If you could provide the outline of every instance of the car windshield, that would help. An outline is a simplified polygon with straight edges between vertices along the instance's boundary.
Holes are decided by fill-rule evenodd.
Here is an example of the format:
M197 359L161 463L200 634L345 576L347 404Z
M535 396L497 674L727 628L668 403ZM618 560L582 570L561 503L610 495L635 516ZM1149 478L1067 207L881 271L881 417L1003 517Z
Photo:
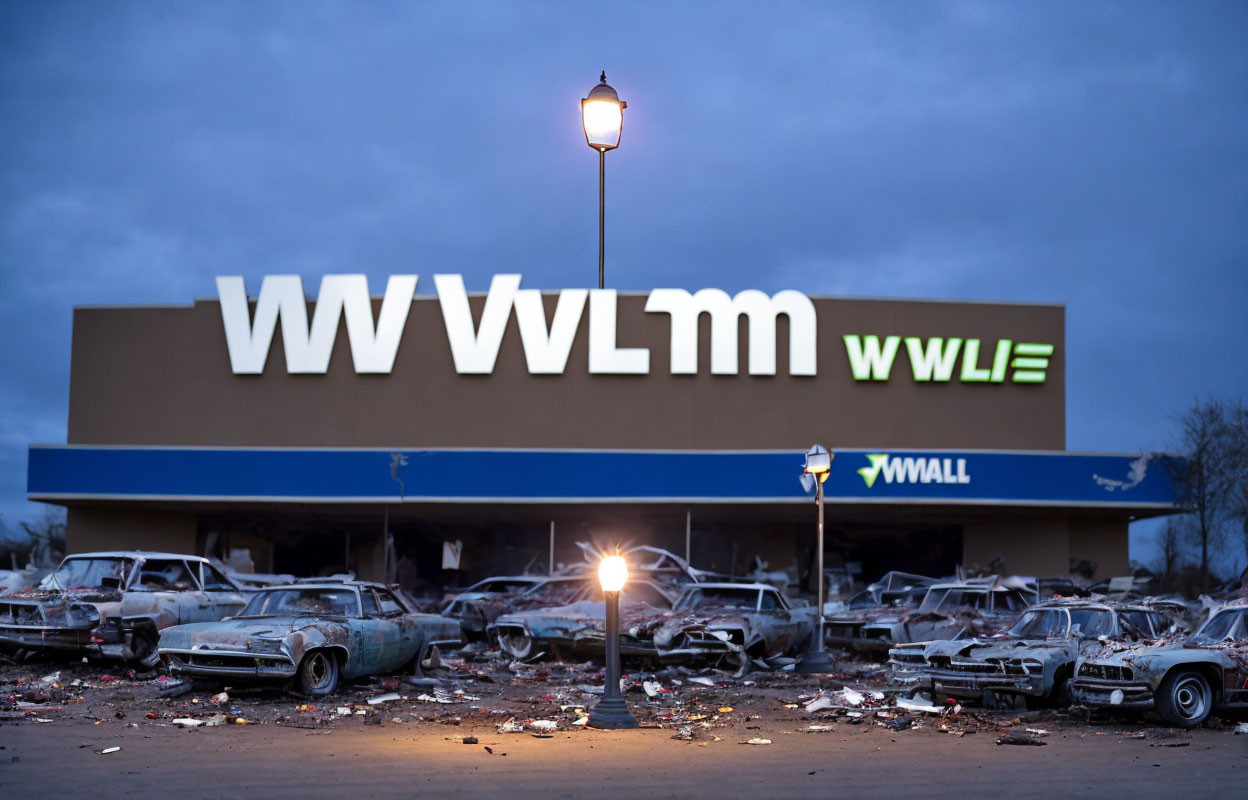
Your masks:
M42 584L43 588L60 588L64 590L87 589L119 589L124 583L125 576L133 562L129 559L119 558L71 558L64 561L53 574L44 580Z
M729 608L753 610L757 608L759 597L759 589L717 588L698 587L687 591L679 604L679 610L689 610L715 608Z
M1010 635L1019 638L1042 638L1066 636L1068 632L1086 638L1093 638L1104 635L1109 637L1113 632L1113 614L1109 610L1090 608L1069 609L1070 630L1067 626L1067 609L1034 609L1025 613L1021 619L1009 631Z
M315 615L360 617L360 607L357 595L353 590L345 588L284 588L259 592L248 603L239 616L249 617L271 615Z
M1248 608L1237 608L1235 609L1225 609L1217 613L1206 622L1192 637L1191 641L1195 644L1204 645L1214 644L1228 640L1243 640L1248 639L1248 632L1245 625L1245 617L1248 613Z

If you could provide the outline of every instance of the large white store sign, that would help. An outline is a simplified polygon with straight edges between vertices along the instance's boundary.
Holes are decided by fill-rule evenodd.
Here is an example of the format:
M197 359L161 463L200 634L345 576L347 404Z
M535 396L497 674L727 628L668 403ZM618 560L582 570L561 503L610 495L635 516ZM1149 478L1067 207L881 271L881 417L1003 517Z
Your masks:
M355 373L386 374L392 370L418 283L418 275L391 275L375 322L365 275L324 275L310 324L302 278L291 274L264 277L252 316L242 276L223 276L216 279L231 366L235 374L263 374L279 319L288 373L326 374L340 320L344 317ZM569 289L558 292L554 317L548 325L540 291L520 288L521 275L503 274L493 278L479 321L475 323L461 275L434 275L434 282L456 371L461 374L492 374L508 322L514 312L530 374L563 374L582 319L588 312L588 371L592 374L642 375L650 373L649 349L617 346L617 291ZM777 319L785 314L789 325L789 375L815 377L817 370L817 319L814 304L803 293L787 289L772 295L750 289L731 296L721 290L654 289L647 298L644 312L670 316L670 370L673 375L698 373L698 319L703 313L711 316L710 373L718 375L739 374L738 330L741 316L748 320L748 374L773 377L777 371ZM1003 382L1008 355L1051 355L1053 346L999 340L992 369L978 369L979 339L922 339L905 339L916 381L949 381L961 347L964 362L960 380ZM855 380L888 381L901 337L887 336L883 343L874 335L843 337ZM1014 382L1043 382L1047 359L1014 358Z

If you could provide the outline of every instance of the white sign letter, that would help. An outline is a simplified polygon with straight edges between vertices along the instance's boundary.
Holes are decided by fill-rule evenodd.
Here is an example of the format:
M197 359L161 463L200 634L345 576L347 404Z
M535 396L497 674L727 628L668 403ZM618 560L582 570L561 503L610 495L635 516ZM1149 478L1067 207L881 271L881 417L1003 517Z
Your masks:
M589 291L590 312L589 335L589 373L594 374L649 374L649 351L645 348L616 348L617 320L617 291L600 289Z
M512 274L493 277L482 314L480 327L474 331L473 319L462 277L458 275L435 275L434 279L457 374L489 374L493 371L502 339L520 281L521 275Z
M565 370L568 358L581 320L589 291L581 289L571 289L560 292L553 319L548 332L544 307L539 290L520 290L515 293L514 306L528 369L531 374L562 374Z

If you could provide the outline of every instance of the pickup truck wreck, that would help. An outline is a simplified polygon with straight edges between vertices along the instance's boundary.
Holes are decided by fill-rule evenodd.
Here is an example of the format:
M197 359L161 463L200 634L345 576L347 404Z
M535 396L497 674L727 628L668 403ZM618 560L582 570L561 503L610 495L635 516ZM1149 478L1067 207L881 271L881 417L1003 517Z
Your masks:
M898 645L891 648L889 662L894 682L902 686L966 700L978 700L986 694L1021 696L1032 710L1047 706L1065 707L1071 704L1071 684L1077 659L1099 649L1104 641L1143 641L1155 638L1166 623L1157 610L1145 605L1054 599L1031 607L1006 633L985 639L939 640Z
M656 656L660 662L706 664L730 670L739 676L748 672L753 665L766 668L771 666L769 660L804 651L809 645L816 626L816 609L810 605L794 606L773 586L769 584L708 583L686 586L675 604L675 614L654 631L653 642Z
M202 557L154 552L100 552L69 555L36 589L0 597L0 647L17 659L32 651L57 651L136 662L148 667L156 665L159 632L178 623L217 620L242 608L247 599L238 587Z
M1185 727L1198 727L1215 709L1242 710L1248 708L1248 600L1237 600L1216 610L1194 634L1184 640L1133 644L1112 642L1078 662L1073 687L1074 700L1090 707L1153 710L1169 723Z
M463 642L459 624L455 619L412 611L399 594L380 584L353 580L336 582L311 582L273 587L257 592L238 616L222 621L174 626L162 632L159 653L168 660L170 672L195 678L225 680L292 681L300 692L312 696L332 693L341 679L411 668L435 668L440 660L439 648L457 647Z

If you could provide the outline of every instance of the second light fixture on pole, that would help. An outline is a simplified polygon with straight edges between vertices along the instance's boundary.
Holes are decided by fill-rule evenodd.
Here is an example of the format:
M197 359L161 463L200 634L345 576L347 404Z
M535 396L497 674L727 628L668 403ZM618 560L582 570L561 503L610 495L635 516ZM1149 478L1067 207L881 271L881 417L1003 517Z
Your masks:
M599 153L599 289L604 288L605 278L605 153L619 146L622 124L622 111L628 104L620 99L617 93L607 82L603 71L599 82L581 102L582 118L587 144Z

